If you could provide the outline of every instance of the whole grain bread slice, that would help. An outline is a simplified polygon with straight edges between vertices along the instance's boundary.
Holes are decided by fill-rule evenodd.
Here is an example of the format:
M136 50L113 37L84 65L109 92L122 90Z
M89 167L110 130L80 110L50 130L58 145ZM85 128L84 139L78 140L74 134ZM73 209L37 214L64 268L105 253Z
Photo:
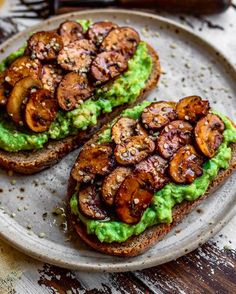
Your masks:
M97 125L93 126L89 128L85 131L79 131L77 135L73 136L70 136L60 140L51 140L47 143L43 149L32 151L8 152L0 149L0 167L20 173L25 174L32 174L36 173L53 165L60 161L63 157L73 150L77 148L87 141L100 127L110 121L118 115L123 110L129 106L133 106L138 103L144 100L148 93L155 88L159 79L161 73L161 69L158 55L155 51L151 46L147 44L148 49L149 53L152 58L153 65L151 74L148 80L147 80L145 88L142 91L137 99L131 104L125 104L121 106L117 107L110 113L101 115L98 120Z
M129 257L136 256L147 250L158 241L159 241L175 226L184 219L185 216L187 215L198 205L206 198L210 196L217 188L219 188L234 171L236 168L236 144L231 144L232 152L232 157L229 168L226 170L220 170L218 176L213 180L205 194L197 200L191 202L185 201L180 204L175 206L173 210L173 222L169 224L161 224L153 226L145 230L144 232L137 236L133 236L126 241L122 243L112 242L114 243L101 243L95 235L88 235L85 227L82 222L78 222L74 216L70 215L69 216L70 221L75 230L83 241L88 245L94 249L98 251L106 254L120 256L125 257ZM74 192L76 183L70 176L68 187L68 199L70 199Z

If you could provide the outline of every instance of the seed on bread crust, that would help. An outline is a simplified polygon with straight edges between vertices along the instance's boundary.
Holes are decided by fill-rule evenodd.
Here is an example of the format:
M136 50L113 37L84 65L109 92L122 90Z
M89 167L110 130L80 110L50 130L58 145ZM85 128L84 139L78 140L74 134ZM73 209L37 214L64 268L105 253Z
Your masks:
M209 110L209 102L206 100L202 100L202 98L198 96L190 96L183 98L178 102L176 106L176 110L178 117L178 119L182 120L186 120L191 122L195 122L199 120L199 119L207 114Z
M114 23L106 21L100 21L102 22L97 22L91 25L86 33L87 38L91 40L96 46L99 46L108 33L113 29L119 27Z
M190 184L198 177L202 175L203 171L202 169L203 159L200 155L198 155L196 151L192 145L186 145L182 147L175 154L170 162L169 169L169 174L173 181L179 184Z
M42 65L38 59L33 60L28 56L22 56L18 58L13 62L12 62L8 69L6 70L5 77L5 81L11 85L12 86L13 86L20 80L28 76L32 78L38 79L40 76L42 68Z
M173 121L167 125L165 127L160 134L157 139L157 149L163 158L170 158L176 153L179 148L187 144L190 144L192 141L193 133L192 135L193 127L188 122L180 120L175 120L177 121Z
M98 145L91 146L85 146L81 151L71 172L72 176L76 181L81 182L86 182L90 180L89 178L93 178L97 175L105 175L110 172L113 166L113 158L112 160L113 150L109 144L102 144ZM86 181L85 176L89 177Z
M103 52L97 55L93 61L91 65L90 73L94 80L103 83L113 79L118 76L127 69L128 65L127 60L120 53L113 51L109 51L111 52Z
M51 31L43 31L35 33L29 38L28 43L28 47L31 51L33 55L34 55L39 59L43 61L48 61L55 60L57 57L58 53L63 47L63 42L61 36L56 33L57 32Z
M74 43L70 43L61 50L58 55L57 59L58 63L62 68L66 70L79 72L81 73L88 72L90 68L92 61L96 54L96 48L94 44L90 41L85 39L81 39L73 42Z
M69 72L71 73L66 74L61 81L57 89L57 97L59 105L61 108L67 111L74 109L80 102L92 96L94 91L94 88L89 81L87 75L73 72Z
M63 42L64 46L68 45L68 44L73 42L84 38L83 33L83 27L78 22L72 21L66 21L62 23L61 24L58 30Z
M131 173L131 169L126 167L118 167L110 173L104 180L102 186L102 196L105 203L109 205L113 205L115 196L120 186L126 177Z
M218 148L221 144L223 140L223 132L225 128L225 126L223 122L220 118L220 117L214 114L209 114L197 122L194 132L197 145L200 150L206 157L211 158L216 154Z
M138 33L133 29L129 27L124 27L120 28L116 28L110 31L107 36L106 36L102 42L100 47L100 51L115 51L120 53L127 58L130 58L134 53L140 41L140 38Z
M137 163L141 161L154 151L155 147L155 143L148 137L146 136L132 136L121 143L117 145L114 151L115 157L117 162L122 165L128 165Z
M78 200L78 207L81 213L86 216L92 219L102 220L106 218L107 215L105 210L102 207L102 206L99 194L94 185L90 185L80 189L77 194Z
M25 112L25 120L27 125L32 131L37 132L43 132L49 129L50 125L55 120L57 112L58 106L57 101L52 95L50 91L45 89L40 89L30 94L30 95L26 105Z
M146 107L143 111L141 116L141 120L145 127L151 130L155 131L160 129L166 125L170 122L176 119L177 116L175 110L175 103L173 102L169 102L162 101L158 102L155 102Z
M115 211L119 219L123 222L130 224L134 224L140 221L141 217L143 213L149 205L152 199L153 195L153 190L150 184L153 180L153 177L151 173L147 173L142 170L136 170L125 178L116 195L115 200Z

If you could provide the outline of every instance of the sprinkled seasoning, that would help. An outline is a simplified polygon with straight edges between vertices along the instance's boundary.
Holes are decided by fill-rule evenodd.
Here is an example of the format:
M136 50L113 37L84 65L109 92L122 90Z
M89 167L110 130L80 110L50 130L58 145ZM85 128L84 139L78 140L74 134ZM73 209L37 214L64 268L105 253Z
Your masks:
M171 43L173 44L170 44L170 48L175 49L177 48L177 45L175 43Z
M135 156L136 152L135 148L134 150L133 148L130 152L132 156Z
M83 180L84 182L88 182L91 178L87 175L85 176L84 176Z
M97 212L95 213L95 217L99 218L100 216L101 218L101 214Z
M163 146L165 150L166 149L168 148L168 144L166 143L165 142Z
M16 180L14 179L13 179L9 182L13 185L17 184L16 183Z
M186 63L185 66L188 70L189 69L191 68L191 65L188 63Z
M12 79L8 76L6 76L5 79L6 82L10 82L11 80Z
M46 234L44 232L40 232L38 235L39 238L45 238Z

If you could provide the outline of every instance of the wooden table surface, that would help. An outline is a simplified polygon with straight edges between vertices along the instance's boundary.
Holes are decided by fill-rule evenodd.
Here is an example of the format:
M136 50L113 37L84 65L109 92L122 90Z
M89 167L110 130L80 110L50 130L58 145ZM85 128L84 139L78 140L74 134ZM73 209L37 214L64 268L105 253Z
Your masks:
M207 243L193 252L189 253L185 256L169 263L149 269L140 271L116 274L100 273L75 272L53 266L36 261L20 253L6 244L0 241L0 294L15 293L23 294L48 293L61 293L65 294L80 293L197 293L236 293L236 236L235 232L236 222L236 215L225 228ZM205 38L225 53L225 54L236 67L236 6L232 7L225 13L220 15L199 17L180 15L168 15L163 13L160 15L169 17L186 26ZM27 26L39 20L34 20L12 19L8 17L7 6L12 6L17 0L7 1L6 7L0 7L0 42Z

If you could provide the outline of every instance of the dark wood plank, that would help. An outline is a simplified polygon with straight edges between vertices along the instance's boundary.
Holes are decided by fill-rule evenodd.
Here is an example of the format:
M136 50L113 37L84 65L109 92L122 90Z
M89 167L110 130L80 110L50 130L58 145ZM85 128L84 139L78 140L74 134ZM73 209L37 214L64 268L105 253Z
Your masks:
M223 294L232 293L236 293L236 250L220 250L213 244L208 243L191 253L174 261L149 269L132 273L115 273L111 274L105 273L87 273L73 272L46 264L43 269L39 270L40 276L39 284L47 288L52 293L68 294L71 293L112 293L115 291L118 293L177 293L192 293L196 294L207 293L218 293ZM88 281L92 281L91 285ZM75 292L67 292L73 290Z
M39 270L40 278L38 282L40 286L47 289L50 293L70 294L79 293L91 294L94 293L102 293L104 294L117 292L118 293L128 293L133 294L140 293L149 293L148 287L143 285L139 280L134 277L129 273L118 273L114 274L104 273L89 273L71 272L71 271L47 264L45 264L42 269Z
M236 293L236 250L220 250L213 244L208 243L191 253L174 261L149 269L141 271L135 273L135 276L139 279L155 293L192 293L197 294L204 293L218 293L223 294L232 293Z

